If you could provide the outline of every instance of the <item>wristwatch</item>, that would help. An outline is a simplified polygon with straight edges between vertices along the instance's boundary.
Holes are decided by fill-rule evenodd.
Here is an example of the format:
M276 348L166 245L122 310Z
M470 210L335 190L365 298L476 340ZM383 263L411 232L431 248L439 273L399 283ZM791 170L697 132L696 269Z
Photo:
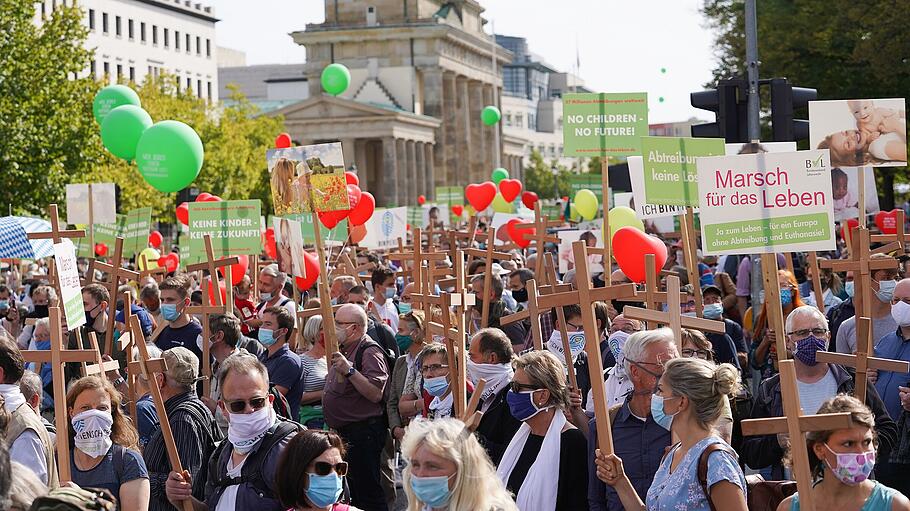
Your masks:
M356 370L353 366L351 367L350 367L345 376L347 377L351 377L356 371Z

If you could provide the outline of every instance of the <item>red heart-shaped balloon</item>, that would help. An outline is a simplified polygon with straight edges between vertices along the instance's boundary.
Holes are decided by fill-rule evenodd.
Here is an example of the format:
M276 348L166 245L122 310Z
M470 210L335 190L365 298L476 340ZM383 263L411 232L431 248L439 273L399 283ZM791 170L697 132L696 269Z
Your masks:
M459 205L455 204L457 205L452 205L451 208L452 212L457 216L462 216L464 209L462 205Z
M108 250L108 246L104 243L96 243L95 246L95 254L100 257L104 257L107 254Z
M317 280L320 274L320 267L318 257L313 253L304 251L304 261L306 277L297 276L294 281L300 290L308 290Z
M634 282L639 283L646 281L646 273L645 256L652 253L655 257L655 271L659 272L667 260L667 251L666 246L659 238L648 235L633 227L622 227L615 232L612 239L612 245L615 258L620 268L627 277Z
M496 185L490 181L478 184L469 184L465 190L465 195L472 207L478 212L485 210L493 201L497 192Z
M516 225L523 223L530 223L530 221L514 218L508 221L506 225L507 232L511 240L522 248L527 248L530 244L533 237L536 233L535 229L530 227L520 228Z
M211 278L207 278L208 289L209 305L214 306L216 305L216 299L214 294L214 290L213 283ZM219 281L219 289L221 297L221 301L223 305L227 301L226 294L226 289L224 281Z
M896 234L897 230L897 215L899 211L898 209L894 209L888 212L880 211L875 216L875 224L883 234Z
M859 226L859 223L857 219L848 219L841 223L841 235L845 240L848 247L852 246L852 230Z
M349 217L348 217L350 225L356 226L365 224L371 217L375 209L375 199L370 192L362 192L357 204L350 211Z
M169 253L165 258L165 267L168 272L175 272L179 265L179 256L175 253Z
M527 191L522 194L522 203L529 209L534 209L534 205L539 200L538 196L535 192Z
M506 202L512 202L521 193L522 185L520 181L516 179L504 179L499 182L499 191Z
M238 263L231 265L230 268L232 285L237 285L244 277L248 269L249 263L249 259L247 255L241 254L236 256L238 259ZM219 267L218 270L224 277L225 274L225 267Z
M423 195L419 195L417 199L418 204L421 205L425 204L426 200L425 196Z
M180 223L184 225L188 225L188 217L189 213L188 208L188 203L183 201L176 209L175 213L177 218Z

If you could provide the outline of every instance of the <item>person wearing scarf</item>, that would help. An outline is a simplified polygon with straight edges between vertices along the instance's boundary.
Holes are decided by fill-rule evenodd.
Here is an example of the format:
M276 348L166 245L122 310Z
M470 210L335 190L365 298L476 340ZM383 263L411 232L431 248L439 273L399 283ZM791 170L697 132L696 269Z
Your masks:
M521 424L513 417L506 401L506 395L513 376L513 370L511 364L514 354L510 340L503 331L495 328L485 328L475 333L471 340L466 366L468 378L475 385L482 379L486 382L478 409L483 413L475 432L494 464L498 463L506 447Z
M577 454L586 449L587 441L583 433L567 421L564 411L570 406L563 365L555 355L546 351L532 351L515 360L515 373L507 397L511 415L523 422L506 449L497 472L505 487L515 495L517 508L550 511L558 509L587 509L587 463L585 457Z

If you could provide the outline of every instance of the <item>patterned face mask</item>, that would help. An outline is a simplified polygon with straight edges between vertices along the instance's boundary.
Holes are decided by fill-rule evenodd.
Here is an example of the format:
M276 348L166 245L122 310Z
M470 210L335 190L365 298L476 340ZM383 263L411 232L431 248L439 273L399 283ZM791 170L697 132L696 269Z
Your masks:
M867 479L870 475L874 467L876 454L874 449L861 453L838 453L834 451L826 444L824 444L829 451L836 456L836 466L832 466L826 461L827 466L835 477L843 483L851 486L859 484Z

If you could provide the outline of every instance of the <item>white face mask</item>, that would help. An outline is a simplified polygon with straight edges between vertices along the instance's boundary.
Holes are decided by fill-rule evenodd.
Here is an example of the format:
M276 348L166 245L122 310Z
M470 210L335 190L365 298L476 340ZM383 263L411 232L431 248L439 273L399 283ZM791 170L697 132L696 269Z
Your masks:
M546 349L556 355L565 366L565 357L562 339L560 330L554 329L546 345ZM584 350L585 342L585 335L583 331L577 332L567 332L572 359L574 363L579 353Z
M76 415L70 420L75 431L74 440L75 447L84 453L92 457L98 457L106 454L113 444L110 438L113 422L111 412L93 409L89 409Z
M910 326L910 305L902 301L899 301L891 306L891 313L892 317L899 326Z
M264 437L268 430L274 423L276 418L271 403L267 402L264 407L249 414L239 414L229 413L229 419L228 438L236 451L241 454L246 454Z

